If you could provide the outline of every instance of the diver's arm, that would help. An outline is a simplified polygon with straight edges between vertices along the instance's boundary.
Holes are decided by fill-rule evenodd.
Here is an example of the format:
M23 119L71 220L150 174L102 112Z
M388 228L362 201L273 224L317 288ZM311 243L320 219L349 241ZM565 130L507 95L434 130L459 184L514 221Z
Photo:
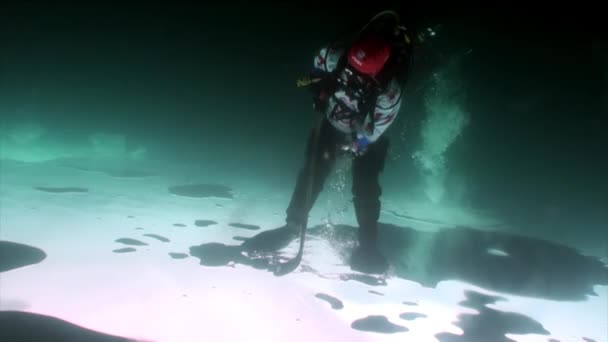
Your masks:
M325 46L320 49L314 58L313 67L309 76L310 84L309 88L313 95L313 107L320 112L324 112L330 95L336 90L337 82L334 72L336 69L343 52L342 50L333 48L329 46Z
M313 73L325 74L332 73L336 70L340 59L343 53L343 49L337 48L330 45L326 46L323 46L318 52L314 58Z
M396 80L392 80L385 91L378 96L373 111L373 115L367 115L362 126L357 133L357 140L361 140L360 144L369 144L375 142L388 128L394 121L400 110L402 101L402 92L401 88Z

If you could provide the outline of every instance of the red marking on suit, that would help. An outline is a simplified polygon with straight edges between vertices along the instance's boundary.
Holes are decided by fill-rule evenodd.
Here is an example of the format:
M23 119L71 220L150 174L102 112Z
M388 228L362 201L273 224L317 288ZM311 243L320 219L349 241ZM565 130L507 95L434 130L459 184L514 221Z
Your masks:
M391 122L395 116L396 114L394 113L386 115L385 115L381 113L375 113L374 121L377 126L380 126L385 125Z
M317 64L322 67L324 67L325 63L326 63L326 59L322 56L317 56Z

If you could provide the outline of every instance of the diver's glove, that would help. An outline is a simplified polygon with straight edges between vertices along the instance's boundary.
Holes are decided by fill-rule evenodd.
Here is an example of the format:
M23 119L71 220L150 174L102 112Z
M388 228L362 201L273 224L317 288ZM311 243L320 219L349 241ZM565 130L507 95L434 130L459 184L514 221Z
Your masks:
M357 138L355 141L355 147L357 151L362 151L366 150L368 146L371 142L370 141L366 136L359 134L358 133Z
M355 156L360 156L364 154L367 150L368 147L371 142L370 141L366 136L361 134L357 134L357 136L356 140L354 140L353 148L353 152Z
M372 143L367 136L372 133L373 129L371 125L364 125L365 119L360 117L351 123L353 131L350 142L348 145L350 152L355 156L359 156L363 155L367 151L368 146Z
M343 151L352 153L355 156L360 156L364 155L368 147L371 142L365 135L358 133L355 138L349 143L348 143L342 147Z

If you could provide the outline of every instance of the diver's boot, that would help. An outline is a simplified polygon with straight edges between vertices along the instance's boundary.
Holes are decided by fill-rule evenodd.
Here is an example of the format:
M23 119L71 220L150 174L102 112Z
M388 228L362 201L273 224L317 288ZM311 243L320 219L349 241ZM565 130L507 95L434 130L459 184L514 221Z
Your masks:
M380 209L380 204L378 200L368 201L359 199L354 201L356 212L357 220L359 224L358 237L358 246L353 252L350 262L351 269L365 273L376 274L380 274L385 273L388 269L388 263L386 259L380 252L377 247L378 225L378 221Z
M376 241L375 234L367 234L361 231L365 229L360 226L359 237L359 246L354 250L352 256L351 254L350 266L352 270L372 274L380 274L385 273L388 269L388 263L385 257L381 254L376 245Z

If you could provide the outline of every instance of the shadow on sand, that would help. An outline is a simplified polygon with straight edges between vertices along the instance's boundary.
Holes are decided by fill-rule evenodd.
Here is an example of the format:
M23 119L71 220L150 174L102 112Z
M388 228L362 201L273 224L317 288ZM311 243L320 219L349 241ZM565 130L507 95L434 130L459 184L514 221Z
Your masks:
M583 255L572 248L539 239L495 231L484 231L463 227L442 230L438 232L421 232L411 228L385 224L380 224L378 246L392 266L395 276L417 282L428 287L435 287L440 281L459 280L498 292L555 300L582 300L594 295L593 287L597 285L608 285L608 268L598 259ZM224 266L238 263L261 269L268 269L270 265L285 257L278 251L272 251L273 247L283 248L294 238L276 229L258 234L240 245L229 246L218 243L211 243L190 247L190 254L200 259L203 266ZM308 234L328 241L346 263L351 252L350 248L356 239L356 226L337 225L331 228L320 226L310 228ZM264 253L246 253L246 247L253 242L268 251ZM358 274L365 281L373 283L379 278L366 279L364 275ZM302 266L302 270L311 271L310 267Z

